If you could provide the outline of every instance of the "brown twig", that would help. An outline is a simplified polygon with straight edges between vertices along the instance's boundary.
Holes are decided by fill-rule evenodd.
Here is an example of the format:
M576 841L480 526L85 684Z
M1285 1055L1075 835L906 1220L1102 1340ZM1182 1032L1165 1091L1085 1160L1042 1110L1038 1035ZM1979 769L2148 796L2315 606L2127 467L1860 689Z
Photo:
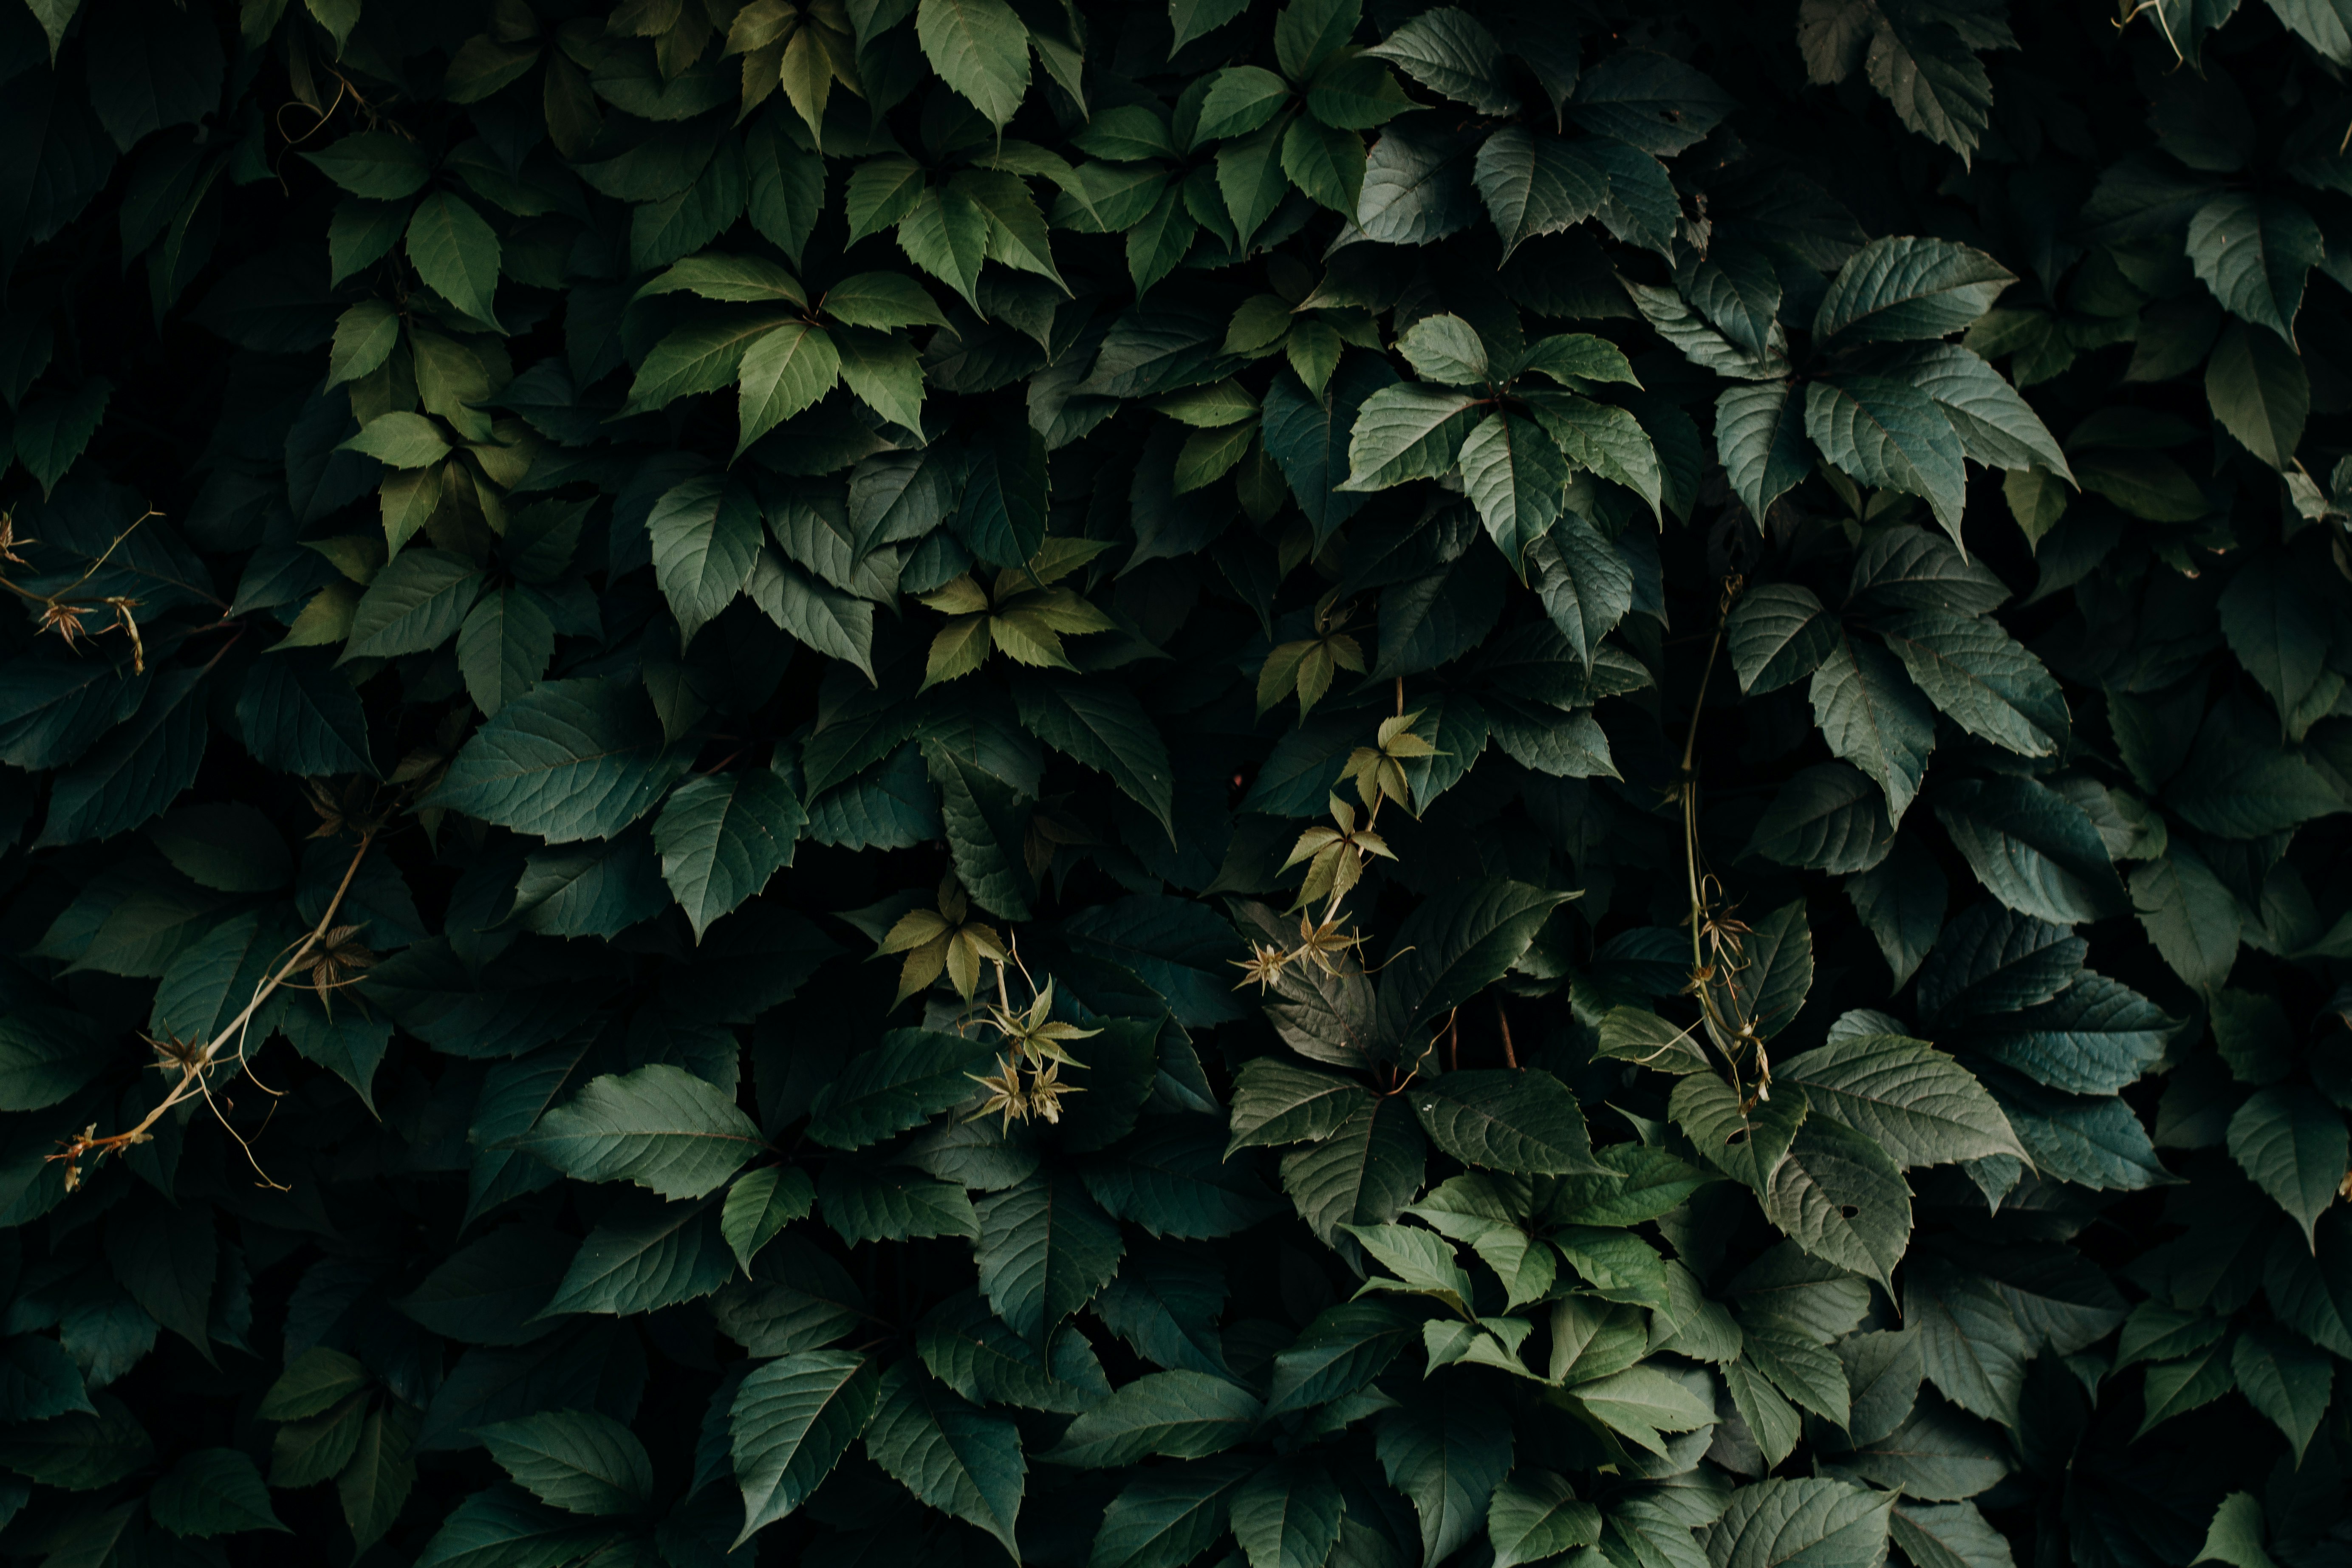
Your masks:
M1512 1036L1504 1006L1500 996L1496 995L1494 1000L1505 1059L1508 1068L1516 1071L1520 1065L1517 1058Z
M148 1140L152 1127L165 1113L198 1096L210 1097L205 1074L223 1063L223 1052L234 1039L240 1042L234 1055L241 1061L244 1052L241 1039L255 1014L275 991L300 969L328 932L379 829L371 826L362 833L353 858L320 921L295 944L289 957L258 986L252 999L200 1050L169 1051L181 1060L181 1076L168 1094L132 1128L100 1138L91 1129L62 1142L61 1152L47 1158L68 1161L69 1191L78 1182L80 1162L86 1156L100 1158Z

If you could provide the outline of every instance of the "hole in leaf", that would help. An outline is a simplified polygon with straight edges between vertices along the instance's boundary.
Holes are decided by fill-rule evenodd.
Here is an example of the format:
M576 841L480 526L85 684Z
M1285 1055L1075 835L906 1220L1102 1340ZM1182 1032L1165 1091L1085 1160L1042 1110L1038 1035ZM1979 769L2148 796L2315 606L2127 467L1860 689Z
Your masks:
M1859 1212L1857 1206L1851 1205L1842 1205L1839 1211L1842 1216L1848 1219L1854 1217Z
M1748 1133L1746 1129L1740 1129L1732 1132L1726 1140L1727 1146L1737 1146L1748 1141Z

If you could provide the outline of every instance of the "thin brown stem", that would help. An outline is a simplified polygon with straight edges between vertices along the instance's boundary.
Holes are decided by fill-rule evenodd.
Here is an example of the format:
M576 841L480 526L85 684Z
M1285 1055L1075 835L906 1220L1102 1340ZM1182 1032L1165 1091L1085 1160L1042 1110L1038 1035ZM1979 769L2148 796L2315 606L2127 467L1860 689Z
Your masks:
M363 833L350 865L319 922L297 942L289 957L262 983L246 1006L202 1049L184 1061L180 1079L168 1094L132 1128L109 1136L76 1140L68 1146L70 1157L110 1152L143 1141L162 1116L188 1100L210 1093L203 1075L221 1062L224 1048L242 1036L255 1015L270 995L299 970L333 925L334 920L376 835L374 828Z
M1514 1070L1518 1069L1519 1066L1507 1014L1500 996L1496 995L1494 999L1499 1032L1506 1063L1508 1068Z
M1459 1071L1459 1044L1458 1008L1449 1013L1448 1028L1449 1042L1448 1050L1448 1069Z

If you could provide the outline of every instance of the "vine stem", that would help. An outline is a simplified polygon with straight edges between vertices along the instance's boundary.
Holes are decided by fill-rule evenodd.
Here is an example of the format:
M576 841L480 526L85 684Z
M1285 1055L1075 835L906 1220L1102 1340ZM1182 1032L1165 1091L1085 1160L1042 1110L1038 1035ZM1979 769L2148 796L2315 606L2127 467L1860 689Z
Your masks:
M1710 645L1686 732L1685 746L1681 759L1680 782L1684 819L1686 869L1691 903L1690 919L1694 971L1703 966L1701 937L1704 906L1699 879L1696 805L1696 788L1695 767L1696 742L1712 672L1722 645L1729 605L1728 595Z
M1693 984L1703 1015L1711 1019L1716 1016L1704 982L1707 968L1703 943L1707 920L1703 880L1699 867L1700 851L1696 804L1696 744L1712 674L1724 641L1730 611L1744 585L1744 579L1737 574L1725 577L1716 628L1712 637L1687 728L1679 781L1683 816L1685 854L1689 895ZM1728 1066L1733 1089L1740 1089L1740 1068L1731 1047L1717 1037L1716 1041Z
M131 1129L102 1138L75 1141L68 1151L76 1157L89 1153L102 1154L142 1142L166 1112L204 1092L203 1074L219 1062L223 1047L244 1032L256 1012L301 966L332 927L335 918L377 833L372 828L363 832L352 858L319 922L299 941L287 961L259 986L246 1006L192 1059L184 1064L180 1079L163 1100Z

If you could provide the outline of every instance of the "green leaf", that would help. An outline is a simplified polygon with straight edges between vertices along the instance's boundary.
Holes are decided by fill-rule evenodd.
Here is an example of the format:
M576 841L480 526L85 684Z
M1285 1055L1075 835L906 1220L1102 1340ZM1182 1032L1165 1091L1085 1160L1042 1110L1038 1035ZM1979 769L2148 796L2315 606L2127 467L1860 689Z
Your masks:
M1393 1033L1401 1037L1415 1026L1468 1001L1507 973L1525 955L1551 910L1576 896L1490 876L1453 882L1420 905L1398 929L1391 968L1384 976L1379 1000L1383 1019L1393 1020Z
M1361 0L1301 0L1286 5L1276 16L1274 31L1276 58L1284 73L1294 79L1307 80L1348 45L1362 18ZM1253 1568L1261 1567L1253 1559Z
M1941 869L1913 836L1897 835L1887 857L1870 871L1848 879L1845 889L1857 914L1881 949L1898 987L1909 980L1936 942L1944 921L1948 889Z
M2205 1405L2231 1391L2235 1384L2231 1364L2233 1336L2225 1336L2179 1359L2150 1366L2144 1385L2145 1416L2136 1438L2167 1420Z
M1942 338L1972 325L2016 278L1982 251L1941 239L1897 236L1876 240L1860 249L1839 268L1816 311L1812 331L1820 337L1845 336L1851 342L1903 342Z
M980 1288L1004 1323L1034 1346L1042 1348L1057 1324L1095 1297L1117 1270L1124 1247L1116 1224L1071 1176L1052 1177L1043 1172L976 1205L982 1230L976 1253Z
M632 414L657 410L686 395L716 391L737 380L751 345L792 321L792 318L771 311L683 326L659 341L637 367L625 411Z
M656 1204L647 1200L617 1203L581 1245L543 1312L548 1316L575 1313L629 1315L648 1312L709 1296L729 1281L734 1264L719 1233L714 1205L707 1201L681 1205Z
M1013 689L1023 726L1056 751L1110 778L1129 798L1145 808L1174 838L1174 775L1166 743L1147 710L1124 685L1098 678L1023 671L1014 673Z
M1696 1396L1685 1382L1656 1366L1639 1365L1571 1386L1572 1397L1612 1430L1651 1454L1664 1455L1666 1449L1658 1434L1696 1430L1714 1424L1717 1418L1712 1406Z
M1841 633L1811 677L1810 698L1815 720L1832 751L1861 769L1885 792L1891 819L1898 823L1917 792L1935 738L1932 710L1897 661L1877 646Z
M845 325L880 330L906 327L945 326L948 322L926 290L912 278L895 272L865 272L843 279L827 289L819 303L824 313Z
M97 1414L72 1413L12 1429L0 1438L0 1465L26 1479L68 1491L89 1491L110 1486L153 1464L154 1444L122 1401L111 1394L100 1394L93 1402Z
M1988 1063L1977 1074L1995 1093L2034 1164L2048 1177L2075 1182L2094 1189L2133 1190L2168 1184L2175 1179L2155 1152L2145 1127L2126 1102L2112 1097L2073 1097L2049 1090Z
M1733 489L1760 526L1771 505L1811 473L1812 457L1807 443L1805 418L1807 404L1795 397L1790 383L1767 381L1726 388L1717 398L1715 437L1718 458Z
M2304 1090L2276 1085L2257 1090L2229 1120L2228 1150L2240 1167L2292 1217L2305 1233L2306 1247L2316 1247L2315 1226L2318 1216L2335 1199L2352 1155L2343 1114Z
M1501 1406L1483 1401L1433 1397L1433 1389L1409 1404L1381 1414L1377 1429L1377 1451L1391 1485L1412 1504L1419 1521L1424 1562L1442 1562L1478 1531L1486 1521L1489 1498L1512 1467L1513 1436L1510 1420Z
M1898 1506L1891 1516L1891 1537L1917 1568L2014 1568L2014 1561L2008 1541L1985 1520L1973 1502L1960 1501L1947 1504Z
M395 1521L414 1487L416 1472L412 1454L422 1425L419 1414L403 1403L386 1402L370 1412L361 1427L350 1462L336 1479L337 1494L351 1536L362 1552L376 1543Z
M2273 1423L2286 1437L2298 1467L2329 1407L2335 1367L2328 1356L2294 1335L2270 1325L2256 1325L2238 1338L2231 1364L2238 1387L2256 1411Z
M805 1172L798 1167L772 1166L746 1173L732 1183L722 1208L721 1232L739 1265L748 1276L757 1255L789 1222L807 1217L814 1205L814 1186Z
M976 460L956 522L959 536L983 562L1010 571L1025 567L1044 546L1050 491L1049 460L1043 437L1023 419L999 410L976 454Z
M1968 458L1990 467L2018 472L2038 469L2072 482L2074 476L2062 449L2027 401L1984 360L1963 345L1939 344L1908 351L1888 362L1887 370L1928 395L1950 422Z
M333 386L369 375L384 363L399 342L401 323L398 315L384 301L369 300L355 304L338 320L330 362L328 385Z
M2092 921L2124 910L2126 896L2095 826L2078 805L2032 779L1967 780L1937 794L1936 814L1988 891L2017 912L2061 924Z
M1388 1097L1356 1105L1330 1136L1285 1156L1279 1168L1283 1188L1292 1198L1302 1219L1328 1244L1342 1226L1381 1224L1393 1220L1422 1186L1426 1153L1425 1139L1411 1108L1400 1101L1404 1097Z
M1215 140L1244 136L1264 127L1292 91L1281 77L1260 67L1245 66L1222 68L1208 79L1206 95L1201 100L1194 136L1196 146Z
M1957 542L1965 498L1964 449L1949 421L1927 394L1906 383L1878 375L1843 374L1812 382L1806 387L1805 430L1826 458L1861 484L1892 489L1927 500L1938 522Z
M338 448L363 453L396 468L422 468L444 458L451 449L439 426L423 416L409 411L380 414Z
M1527 560L1538 569L1536 585L1546 613L1590 672L1604 637L1633 608L1634 580L1624 558L1579 513L1564 512L1559 523L1528 548Z
M2202 491L2175 460L2162 453L2095 448L2074 454L2076 475L2085 489L2110 500L2135 517L2163 522L2194 521L2204 517L2212 510Z
M299 1355L266 1393L256 1413L263 1420L285 1422L318 1415L332 1408L350 1394L370 1385L371 1376L357 1361L341 1352L314 1346Z
M1811 676L1841 645L1837 626L1811 590L1795 584L1765 584L1749 589L1739 597L1726 623L1726 647L1744 692L1758 696Z
M505 706L461 748L430 804L560 843L611 837L643 815L691 763L691 756L666 749L662 730L642 689L608 679L583 679L546 682Z
M2250 1493L2240 1491L2227 1495L2216 1509L2193 1563L2214 1561L2231 1564L2232 1568L2275 1568L2273 1561L2264 1549L2265 1523L2261 1502Z
M1870 1568L1884 1558L1895 1495L1828 1479L1765 1479L1736 1489L1726 1511L1706 1529L1700 1540L1712 1568L1778 1568L1780 1563L1799 1563L1809 1568Z
M486 717L492 717L509 701L531 689L543 676L555 649L557 632L544 599L535 592L519 584L484 594L475 604L459 628L456 655L469 694Z
M976 308L979 268L988 254L991 233L990 215L964 185L952 184L925 188L896 230L900 247L909 260L949 285Z
M677 619L681 644L687 643L731 603L750 584L762 541L762 521L757 503L747 490L718 475L702 475L666 491L655 504L646 521L656 581Z
M1765 1374L1791 1402L1843 1428L1851 1422L1851 1393L1843 1363L1831 1349L1820 1345L1802 1330L1766 1316L1752 1320L1745 1326L1741 1347L1743 1358Z
M873 603L814 579L769 551L756 557L749 587L750 595L772 622L817 653L844 662L872 677Z
M426 149L417 141L387 132L366 132L344 136L322 149L300 154L341 187L357 196L389 201L404 199L423 189L430 178L430 161Z
M884 1374L873 1419L865 1435L868 1455L923 1502L986 1531L1018 1558L1015 1524L1024 1493L1026 1468L1019 1429L1011 1417L981 1410L936 1382L914 1363L902 1362Z
M887 1032L880 1044L852 1058L837 1079L819 1091L811 1104L810 1136L835 1148L858 1149L918 1124L974 1094L972 1072L992 1061L994 1052L986 1037L960 1036L923 1029L899 1029Z
M922 0L917 11L917 37L926 58L945 83L968 100L1000 130L1008 123L1027 92L1029 84L1028 34L1016 13L1001 0Z
M1301 1333L1297 1341L1276 1355L1265 1414L1269 1418L1339 1400L1370 1384L1419 1333L1419 1317L1389 1301L1374 1299L1346 1302L1324 1310Z
M877 1402L879 1378L865 1357L849 1352L816 1350L786 1355L755 1367L736 1388L728 1421L733 1472L744 1501L745 1522L733 1545L739 1546L764 1526L796 1510L867 1428Z
M2278 745L2275 731L2246 704L2220 704L2201 728L2182 770L2165 786L2165 799L2191 827L2226 838L2253 838L2298 827L2309 820L2346 810L2346 802L2305 759Z
M856 329L835 329L831 335L840 358L840 383L868 407L890 422L910 429L920 429L924 383L920 359L913 345L905 339Z
M74 1411L95 1414L95 1407L89 1403L82 1373L58 1341L26 1333L0 1341L0 1416L13 1423L38 1421Z
M1711 1070L1693 1070L1677 1084L1669 1100L1669 1117L1685 1131L1702 1158L1763 1195L1809 1113L1809 1102L1801 1090L1791 1090L1743 1106L1744 1096Z
M1970 1041L1972 1047L2053 1088L2080 1094L2114 1094L2156 1066L2179 1025L2141 994L2104 976L2087 972L2047 1003L1986 1020L1986 1034ZM2227 1055L2226 993L2215 1002L2211 1020L2215 1035Z
M207 1447L184 1454L149 1492L148 1506L154 1522L175 1536L205 1538L259 1530L289 1531L272 1510L267 1487L252 1459L240 1450Z
M340 663L361 658L388 658L433 650L456 636L488 581L481 568L462 556L436 550L410 549L394 558L374 579L361 598L353 616L349 642Z
M1012 786L991 774L975 761L955 752L945 741L934 739L923 742L922 753L928 773L939 792L940 814L959 879L980 907L1010 920L1027 919L1034 889L1024 858L1028 814Z
M2221 595L2221 626L2233 654L2271 698L2283 719L2290 722L2326 679L2325 654L2328 646L2327 610L2308 573L2287 552L2275 552L2256 557L2242 563Z
M585 1181L627 1180L672 1199L698 1198L714 1191L764 1146L757 1127L735 1105L731 1097L678 1067L655 1063L630 1073L594 1078L573 1099L549 1110L531 1130L502 1141L499 1146L521 1150L572 1176Z
M1257 1468L1240 1488L1232 1503L1232 1528L1250 1568L1321 1568L1342 1534L1345 1499L1338 1484L1320 1466L1290 1460ZM1345 8L1352 18L1353 5Z
M650 1504L654 1481L652 1463L643 1445L625 1425L594 1412L562 1409L477 1428L495 1461L521 1487L543 1502L572 1513L603 1516L635 1514Z
M0 1110L19 1111L40 1110L66 1100L110 1065L98 1026L85 1015L57 1006L15 1006L0 1016Z
M1815 1116L1826 1115L1871 1138L1902 1166L1931 1165L2001 1154L2022 1157L2025 1153L1996 1102L1957 1060L1924 1042L1890 1035L1847 1035L1777 1064L1775 1079L1802 1085Z
M1223 1450L1248 1435L1259 1419L1261 1404L1253 1394L1226 1379L1198 1371L1178 1370L1151 1373L1116 1389L1108 1399L1080 1415L1066 1430L1057 1447L1040 1457L1045 1462L1094 1468L1121 1468L1152 1454L1191 1459Z
M1087 1568L1184 1568L1223 1535L1234 1497L1255 1468L1243 1457L1202 1459L1139 1472L1110 1502L1094 1538Z
M842 370L842 357L826 330L805 322L790 322L749 343L742 356L739 374L741 392L736 458L774 427L814 405L833 387Z
M1664 480L1654 444L1634 416L1624 409L1571 394L1539 391L1527 394L1525 398L1538 422L1551 434L1572 466L1587 468L1602 479L1624 486L1640 497L1656 517L1661 516Z
M1405 383L1382 387L1371 393L1357 414L1349 447L1349 476L1338 489L1346 491L1378 490L1417 479L1438 477L1452 468L1464 443L1477 419L1475 401L1466 394L1420 384Z
M1468 1164L1520 1174L1614 1173L1594 1161L1580 1109L1568 1088L1546 1071L1531 1068L1468 1070L1444 1074L1412 1090L1410 1097L1425 1130L1440 1149Z
M1906 1500L1952 1501L1987 1490L2011 1469L2007 1443L1997 1429L1950 1409L1930 1396L1894 1430L1861 1443L1838 1463L1840 1476L1858 1476L1906 1493ZM1915 1393L1917 1375L1916 1356L1911 1373Z
M1358 1083L1268 1057L1258 1057L1245 1063L1234 1086L1229 1152L1239 1148L1320 1141L1329 1136L1370 1099L1370 1092Z
M2184 844L2175 842L2165 856L2133 868L2127 883L2137 918L2171 970L2192 987L2208 994L2226 983L2237 957L2242 916L2238 901L2205 862Z
M1823 1117L1811 1117L1798 1131L1786 1157L1774 1171L1763 1201L1768 1217L1809 1253L1825 1261L1890 1284L1892 1268L1906 1250L1912 1226L1911 1200L1898 1167L1879 1144Z
M1525 128L1511 125L1496 131L1482 143L1474 164L1473 180L1502 240L1504 260L1528 239L1572 228L1598 212L1610 193L1607 173L1579 155L1573 143L1559 138L1539 135Z
M1290 182L1318 204L1350 218L1359 208L1368 160L1362 138L1352 131L1332 127L1308 115L1291 120L1281 142L1281 170Z
M2189 222L2185 240L2194 271L2225 309L2242 320L2270 330L2290 345L2295 342L2294 325L2309 268L2322 259L2326 248L2318 225L2302 206L2275 196L2234 192L2218 196L2200 208Z
M415 207L405 232L406 254L423 281L468 317L495 328L497 324L493 298L501 267L501 247L496 233L472 206L453 193L443 191L425 196Z
M2301 360L2293 348L2275 338L2233 322L2223 331L2207 364L2205 384L2209 406L2222 426L2257 458L2282 472L2291 467L2310 408L2310 384Z
M1488 1531L1495 1549L1494 1568L1517 1568L1592 1545L1600 1540L1602 1516L1593 1504L1578 1500L1572 1486L1563 1478L1549 1470L1524 1468L1513 1472L1496 1489L1489 1505Z
M667 800L654 827L654 840L662 858L662 875L686 912L698 942L711 923L758 894L776 870L791 864L794 840L807 817L789 783L771 770L748 769L700 776L683 783Z
M1358 354L1343 361L1328 386L1311 396L1294 374L1276 373L1262 398L1261 437L1314 531L1318 545L1362 506L1362 497L1344 491L1335 480L1345 467L1344 454L1358 411L1371 395L1397 379L1384 359Z
M474 1493L462 1500L426 1543L416 1561L420 1568L497 1568L508 1564L563 1563L587 1552L609 1531L537 1502L513 1488L502 1486Z
M1467 321L1446 312L1423 317L1399 336L1395 348L1423 379L1454 385L1473 386L1484 384L1492 375L1486 347Z
M1492 34L1470 14L1453 6L1424 12L1396 29L1366 54L1396 63L1423 86L1486 114L1506 114L1518 107L1502 81L1502 51Z
M2071 731L2066 703L2058 687L2040 660L1990 619L1922 611L1894 618L1883 626L1887 646L1902 661L1912 680L1937 706L1969 731L2020 755L2049 756L2063 747Z
M1463 444L1459 457L1465 486L1489 533L1516 571L1524 573L1527 552L1559 519L1570 471L1556 442L1538 425L1498 411L1484 418Z
M1866 776L1845 763L1829 763L1807 769L1783 786L1757 825L1748 850L1782 864L1838 873L1865 871L1882 862L1893 846L1895 835L1886 817L1884 795Z
M1743 1362L1734 1362L1724 1369L1726 1382L1736 1409L1767 1463L1776 1467L1792 1452L1802 1428L1802 1417L1797 1410L1763 1374Z
M1948 541L1914 527L1896 525L1867 533L1853 564L1850 598L1878 611L1936 611L1962 616L1979 615L2000 606L2011 596L2005 583L1979 563L1970 561Z

